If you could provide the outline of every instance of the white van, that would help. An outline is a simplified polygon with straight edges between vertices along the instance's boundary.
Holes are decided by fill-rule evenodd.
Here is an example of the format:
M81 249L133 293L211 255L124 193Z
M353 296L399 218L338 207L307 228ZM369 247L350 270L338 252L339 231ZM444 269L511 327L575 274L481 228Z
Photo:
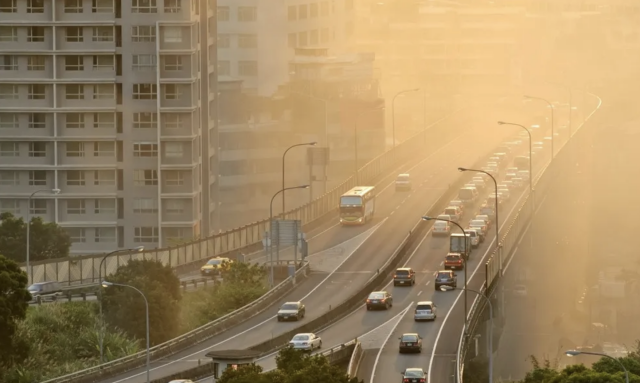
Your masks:
M35 283L28 287L28 291L32 296L34 301L40 301L45 298L49 298L56 299L58 295L62 295L62 288L60 283L56 281L47 281L43 282Z
M395 182L395 190L398 191L407 190L411 190L412 188L412 184L410 175L406 173L403 173L398 175Z

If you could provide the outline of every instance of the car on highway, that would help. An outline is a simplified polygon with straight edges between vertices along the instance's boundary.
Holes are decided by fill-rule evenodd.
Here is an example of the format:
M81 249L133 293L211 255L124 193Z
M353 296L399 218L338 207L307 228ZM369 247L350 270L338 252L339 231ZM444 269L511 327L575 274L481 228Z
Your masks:
M412 189L412 183L410 175L411 174L403 173L397 176L395 183L395 190L398 191L408 191Z
M510 179L510 182L512 182L514 186L514 188L518 190L523 188L524 184L524 180L521 178L517 177Z
M509 181L514 178L517 177L517 172L510 172L506 174L505 175L503 179L505 180L503 181Z
M405 333L398 339L400 340L399 345L399 353L412 352L422 353L422 338L419 334L415 333Z
M31 295L33 300L40 301L46 298L56 299L58 295L62 295L62 286L59 282L55 281L47 281L35 283L31 285L27 289Z
M403 378L402 379L402 383L425 383L427 375L422 368L408 368L401 373Z
M393 278L393 282L394 286L402 285L405 286L413 286L415 283L416 274L414 270L410 268L398 268L394 274Z
M479 178L475 178L471 180L470 184L475 186L480 192L484 190L486 187L486 183L483 179Z
M510 190L514 190L515 188L515 187L512 181L504 181L498 185L499 190L502 186L502 188L506 188Z
M485 215L489 217L492 221L495 217L495 198L496 197L492 196L487 199L487 203L483 205L478 212L478 215ZM499 195L498 200L498 204L499 204L503 203L502 202Z
M463 213L461 208L457 206L449 206L444 209L443 214L451 217L451 221L456 222L458 222L461 218Z
M437 272L434 285L436 291L440 290L441 286L449 286L453 288L457 288L457 274L450 270L442 270Z
M370 293L366 301L366 309L369 310L378 309L382 309L389 310L393 305L393 297L389 292L385 291L378 291Z
M293 320L298 321L304 318L306 311L305 305L299 301L297 302L287 302L282 305L280 309L277 313L277 319L280 323L280 321L286 321Z
M481 220L485 222L487 226L487 230L491 228L493 223L491 219L488 215L480 214L479 214L473 219L476 220Z
M211 259L204 265L200 268L201 275L206 276L214 276L219 274L222 268L225 264L229 264L233 262L229 258L217 257Z
M452 200L449 202L449 206L455 206L459 208L460 208L461 211L464 212L464 203L462 200L456 199L457 200Z
M450 253L445 256L444 265L445 270L454 270L458 269L462 270L464 267L464 260L461 254L455 253Z
M528 181L530 176L529 171L527 170L521 170L517 172L517 175L518 177L524 179L522 180Z
M517 174L517 173L520 169L516 167L510 167L506 169L506 173L509 174Z
M498 187L498 192L499 196L502 195L502 200L506 202L506 201L510 200L511 194L508 188L502 188Z
M437 306L431 301L419 301L416 306L414 314L414 321L435 320L437 316Z
M314 333L299 333L294 336L289 343L292 348L300 350L310 351L322 348L322 339Z
M488 228L486 224L483 220L478 220L474 219L470 221L469 226L469 227L474 228L478 230L481 237L481 241L483 242L488 230Z
M435 221L433 226L432 233L433 236L449 236L451 232L451 226L449 222L445 221Z
M479 246L480 242L480 236L476 230L471 228L466 228L465 230L465 234L471 238L471 242L472 248L476 248Z
M476 188L474 187L464 187L459 190L458 197L458 199L462 201L466 206L469 206L474 204L478 198L479 194Z

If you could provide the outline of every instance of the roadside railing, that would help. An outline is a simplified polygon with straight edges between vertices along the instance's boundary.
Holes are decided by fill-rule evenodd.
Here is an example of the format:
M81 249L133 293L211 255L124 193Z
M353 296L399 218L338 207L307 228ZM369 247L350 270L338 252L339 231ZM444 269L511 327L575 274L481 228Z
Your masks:
M545 195L553 180L559 175L566 174L561 167L573 166L569 156L573 145L577 145L574 136L581 132L583 127L599 109L601 105L601 99L596 95L588 94L596 98L597 103L594 109L585 119L576 130L572 132L571 137L559 149L553 159L534 180L534 195L528 195L512 222L502 236L500 245L489 257L485 265L485 280L480 291L484 295L490 298L503 274L504 268L509 262L514 253L521 238L525 233L533 217L535 202L540 196ZM461 332L456 359L456 383L463 383L464 365L472 338L471 334L475 333L486 306L486 300L476 297L469 310L466 325Z
M352 378L357 376L358 369L364 354L364 351L360 342L356 338L355 342L355 346L351 356L347 370L348 376Z

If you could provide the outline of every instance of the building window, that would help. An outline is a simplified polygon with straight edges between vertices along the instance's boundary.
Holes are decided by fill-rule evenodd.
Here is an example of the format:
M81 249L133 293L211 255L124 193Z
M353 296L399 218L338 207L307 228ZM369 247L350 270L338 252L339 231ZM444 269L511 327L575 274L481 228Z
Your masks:
M85 200L83 199L77 199L73 200L67 200L67 214L73 215L80 214L85 214L86 212L86 207Z
M321 31L321 43L327 43L329 40L329 29L327 28L323 28Z
M83 171L75 170L70 170L66 172L66 185L69 186L84 186L85 184L85 175Z
M157 88L156 84L144 83L146 84L133 84L133 99L140 100L153 100L157 99Z
M152 213L157 213L158 211L157 200L153 198L134 198L133 203L133 213L145 213L147 214Z
M217 21L221 22L222 21L229 21L230 19L230 8L227 6L218 6L217 9Z
M218 63L218 75L225 76L229 76L230 74L230 61L226 60L219 60Z
M155 143L134 143L134 157L157 157L158 153L158 145Z
M30 42L44 42L45 40L45 28L40 26L30 26L32 27L28 27L28 32L27 41Z
M155 26L148 26L142 25L144 26L133 26L131 36L132 34L132 42L156 42L156 30Z
M0 26L0 42L17 42L18 40L18 36L17 27L9 26ZM0 6L1 8L1 3Z
M94 202L94 214L114 214L116 211L116 203L115 199L96 199Z
M134 169L134 186L158 186L158 176L156 170L146 169Z
M115 68L115 57L111 55L97 55L92 57L93 66L93 70L104 71L113 71Z
M94 228L94 241L97 243L116 243L116 229L113 227L103 227L101 228Z
M156 55L146 54L141 55L133 55L133 71L142 71L155 70L156 66L157 66Z
M293 6L288 6L288 21L293 21L297 20L297 7L292 5Z
M304 32L299 32L298 35L298 45L299 47L303 47L308 45L308 35L306 31Z
M93 128L100 129L115 129L115 113L95 113L94 116Z
M320 5L320 10L321 16L328 16L329 14L329 2L327 1L322 1Z
M311 30L310 33L310 45L317 45L318 43L319 38L318 35L318 30Z
M310 18L317 18L318 16L318 4L316 3L311 3L310 6Z
M29 123L28 127L32 129L42 129L46 127L46 115L43 113L30 113L29 116Z
M105 26L99 26L97 27L93 27L92 34L92 42L114 42L114 31L113 27Z
M297 34L295 33L289 33L288 36L288 47L291 48L296 48L297 46Z
M134 227L134 243L157 243L159 239L159 227Z
M68 71L82 71L84 68L84 57L82 56L73 55L71 56L65 56L65 70Z
M65 91L65 96L67 100L80 100L84 99L84 86L81 84L66 84L65 87L66 93Z
M133 114L133 122L134 120L133 127L136 129L152 129L157 127L157 114L152 112L139 112Z
M181 114L164 114L163 117L163 123L165 128L170 129L180 129L184 127L184 122Z
M9 71L13 71L18 70L18 60L17 56L9 55L3 55L1 56L0 57L0 70Z
M178 26L172 26L170 27L168 26L163 28L163 41L166 43L180 43L183 41L182 32L182 27Z
M69 42L83 42L84 38L83 37L83 27L69 26L67 27L66 28L66 41Z
M93 87L93 99L102 99L115 100L115 88L113 84L94 84Z
M239 48L256 48L257 46L257 35L253 34L240 34L238 37L238 44Z
M47 148L47 144L44 142L30 142L29 145L29 157L46 157Z
M19 144L16 142L1 142L0 140L0 157L18 157L19 155Z
M164 99L167 100L176 100L180 99L181 94L180 91L180 85L178 84L165 84L163 85L164 91Z
M31 199L30 208L30 215L37 216L46 215L47 213L47 201L43 199Z
M94 143L94 157L115 157L115 142L111 141L98 141Z
M307 13L308 9L306 4L302 5L299 5L298 8L298 17L300 20L307 19Z
M14 100L19 98L19 89L17 85L9 84L0 84L0 100Z
M166 171L163 178L165 186L183 186L184 184L184 176L182 171Z
M238 21L243 22L253 22L257 20L257 10L255 6L239 6L238 9Z
M230 46L230 35L228 34L218 34L217 41L217 47L220 48L229 48Z
M27 70L30 71L44 71L45 69L45 64L46 60L45 56L28 56L27 63Z
M19 122L18 115L13 113L0 113L0 129L15 129L19 128Z
M84 144L86 143L82 142L66 142L65 146L66 148L66 157L84 157L85 155L84 150L85 152Z
M258 72L257 63L256 61L239 61L238 64L238 74L241 76L256 76Z
M19 179L19 172L15 171L0 171L0 185L3 186L17 186L20 184Z
M44 0L28 0L27 3L27 13L44 13Z
M182 6L181 0L164 0L164 13L180 13Z
M179 71L183 69L182 58L182 56L176 55L167 55L165 56L164 57L164 70L167 71Z
M37 171L29 171L29 186L46 186L47 184L47 173L48 172L39 170Z
M82 13L83 11L83 0L64 0L64 13Z
M31 100L44 100L45 98L46 93L46 89L44 84L29 84L28 87L28 99Z
M183 214L185 211L185 204L183 200L175 199L168 199L162 202L166 204L165 206L167 215L168 214Z
M112 13L114 12L113 5L113 0L92 0L92 13Z
M157 13L156 0L132 0L132 4L131 13Z
M17 11L17 0L2 0L4 1L0 1L0 13L16 13Z
M1 199L0 202L0 212L5 213L3 212L8 212L13 214L14 215L19 215L20 213L20 205L19 200L15 199Z
M184 146L182 142L166 142L164 145L165 153L164 151L164 156L168 158L182 158L184 155Z
M85 228L73 228L67 227L65 229L68 234L70 239L72 243L85 243L86 241ZM70 214L76 214L69 211L70 209L68 206L67 213ZM76 213L79 214L81 213Z
M115 171L107 170L95 170L94 173L94 186L115 186L116 182L116 176Z
M66 123L66 128L71 129L81 129L85 127L84 114L82 113L68 113L65 115Z

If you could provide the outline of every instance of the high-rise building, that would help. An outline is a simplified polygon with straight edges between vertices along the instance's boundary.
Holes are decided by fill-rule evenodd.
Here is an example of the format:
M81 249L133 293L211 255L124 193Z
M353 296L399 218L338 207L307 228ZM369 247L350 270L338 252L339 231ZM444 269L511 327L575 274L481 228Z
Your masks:
M220 75L231 76L243 80L243 87L249 93L265 97L273 95L281 85L288 81L289 71L288 62L297 47L322 47L336 49L345 48L353 32L354 0L296 0L274 1L238 0L218 0L218 66Z
M150 248L164 246L208 233L214 228L209 224L216 205L209 202L217 198L217 175L216 76L216 2L209 0L68 0L55 2L43 0L2 0L0 7L0 210L20 216L40 216L46 221L55 221L69 232L73 241L72 253L100 252L143 245ZM51 189L60 189L59 195L52 195Z

